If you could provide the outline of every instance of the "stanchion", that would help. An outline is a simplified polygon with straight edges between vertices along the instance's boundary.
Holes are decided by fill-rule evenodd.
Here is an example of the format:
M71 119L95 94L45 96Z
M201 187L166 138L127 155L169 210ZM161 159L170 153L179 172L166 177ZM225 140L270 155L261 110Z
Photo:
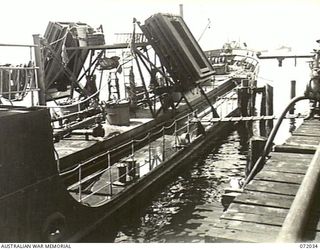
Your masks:
M148 139L148 148L149 162L149 170L152 170L151 157L151 143L150 138L150 134L149 132Z
M82 179L81 174L82 174L81 171L81 165L79 168L78 178L79 184L79 191L78 195L79 199L79 202L81 202L82 196L82 192L81 177Z
M108 154L107 164L107 168L109 168L109 172L110 184L110 195L111 197L113 192L112 187L113 183L112 178L111 163L111 160L110 151Z
M163 133L162 148L162 161L165 161L165 148L166 150L165 143L165 127L163 127Z
M174 123L174 127L175 125L174 130L175 144L175 150L177 150L177 123L175 119Z

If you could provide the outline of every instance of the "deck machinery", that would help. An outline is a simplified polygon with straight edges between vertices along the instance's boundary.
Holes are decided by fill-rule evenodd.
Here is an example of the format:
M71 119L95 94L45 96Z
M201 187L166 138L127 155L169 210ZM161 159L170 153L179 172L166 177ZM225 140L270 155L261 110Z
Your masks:
M121 49L130 47L134 55L142 83L142 90L144 97L141 102L148 105L151 114L155 121L164 122L169 120L167 109L176 110L183 98L192 112L193 108L185 94L193 88L199 88L215 115L218 115L201 87L202 82L210 81L214 72L212 67L181 17L165 14L156 14L146 20L144 26L135 21L140 27L147 40L137 42L137 34L134 30L129 43L113 45L105 45L101 27L97 32L85 23L49 23L44 38L34 37L35 62L25 69L16 68L14 69L1 67L1 75L9 71L8 75L11 76L12 71L32 72L32 82L27 82L26 87L33 91L39 92L38 104L42 105L64 99L65 108L71 108L76 95L80 98L75 101L78 109L73 113L65 113L58 117L52 117L48 109L43 107L16 107L0 105L0 118L1 122L0 137L3 145L9 145L0 149L1 189L0 187L0 220L4 223L0 225L0 240L8 242L75 241L91 230L100 222L125 203L121 195L98 207L84 206L71 197L64 185L60 173L74 163L67 162L65 167L55 154L54 143L72 134L73 130L95 126L105 119L105 106L108 102L101 103L97 97L100 90L96 88L95 74L108 49ZM106 150L106 146L111 147L129 140L129 138L114 137L115 144L108 144L108 138L103 138L98 147L92 146L89 150L79 149L77 160L81 162ZM10 89L14 81L6 81L1 76L1 97L11 96ZM141 65L147 70L152 87L148 86ZM154 60L150 59L147 47L149 43L154 50ZM178 91L181 95L180 100L174 104L172 95ZM52 122L59 122L61 127L52 134ZM157 97L161 106L153 105ZM119 70L119 64L113 68ZM80 83L84 78L85 84ZM4 93L4 86L8 87ZM98 132L97 136L104 136ZM132 136L144 135L142 133Z

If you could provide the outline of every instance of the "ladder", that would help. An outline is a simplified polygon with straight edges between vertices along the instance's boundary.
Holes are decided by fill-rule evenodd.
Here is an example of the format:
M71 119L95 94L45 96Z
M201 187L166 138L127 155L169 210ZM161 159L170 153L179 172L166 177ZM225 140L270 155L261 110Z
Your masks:
M122 53L122 64L121 62L122 68L123 78L123 82L125 86L126 91L125 92L125 98L131 97L130 96L130 94L128 93L133 86L131 85L135 83L132 82L133 62L133 58L131 54L130 50L123 50Z
M118 79L117 72L115 71L111 71L113 72L109 72L108 87L108 99L109 101L115 99L115 100L119 100L120 98L119 78Z
M117 73L118 73L116 70L113 70L109 71L109 72L107 84L108 86L108 101L115 100L119 100L120 98L120 94L119 79ZM108 50L106 54L107 57L110 58L114 56L117 56L117 51L115 50Z

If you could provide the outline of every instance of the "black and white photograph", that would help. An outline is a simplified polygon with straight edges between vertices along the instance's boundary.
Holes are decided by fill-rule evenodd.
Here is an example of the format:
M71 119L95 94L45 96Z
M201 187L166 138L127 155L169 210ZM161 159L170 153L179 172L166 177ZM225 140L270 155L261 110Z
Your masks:
M80 249L89 248L191 247L212 248L257 247L255 243L272 243L271 247L317 248L320 241L320 34L319 24L320 0L152 0L89 0L13 0L1 2L0 69L0 247L5 249L38 248ZM142 243L181 243L163 245ZM206 243L193 245L183 243Z

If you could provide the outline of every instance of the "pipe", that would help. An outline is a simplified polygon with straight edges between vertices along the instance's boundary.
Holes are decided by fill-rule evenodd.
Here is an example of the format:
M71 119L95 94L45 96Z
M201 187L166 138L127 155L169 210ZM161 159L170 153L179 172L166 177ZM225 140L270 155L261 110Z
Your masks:
M280 126L287 113L295 103L302 100L309 99L308 97L304 96L299 96L294 98L293 98L284 110L280 116L275 126L272 130L269 136L261 156L260 157L255 164L252 170L245 181L245 182L242 187L242 190L249 182L254 176L256 171L260 165L264 163L265 159L265 157L269 154L273 141Z
M83 115L87 114L89 115L91 113L98 114L99 112L100 111L95 108L88 108L88 109L76 112L62 116L53 118L52 117L51 122L53 122L60 121L66 119L71 118L78 115Z
M101 119L101 114L97 114L97 115L87 118L86 118L83 120L74 124L72 124L68 127L60 130L55 131L53 134L53 136L56 140L61 138L65 135L72 132L72 131L76 129L80 129L89 125L96 123L97 120Z
M304 230L309 218L312 206L316 193L318 189L320 173L320 144L319 144L316 152L310 164L296 195L288 213L283 224L280 232L277 238L277 242L301 242L302 240Z

